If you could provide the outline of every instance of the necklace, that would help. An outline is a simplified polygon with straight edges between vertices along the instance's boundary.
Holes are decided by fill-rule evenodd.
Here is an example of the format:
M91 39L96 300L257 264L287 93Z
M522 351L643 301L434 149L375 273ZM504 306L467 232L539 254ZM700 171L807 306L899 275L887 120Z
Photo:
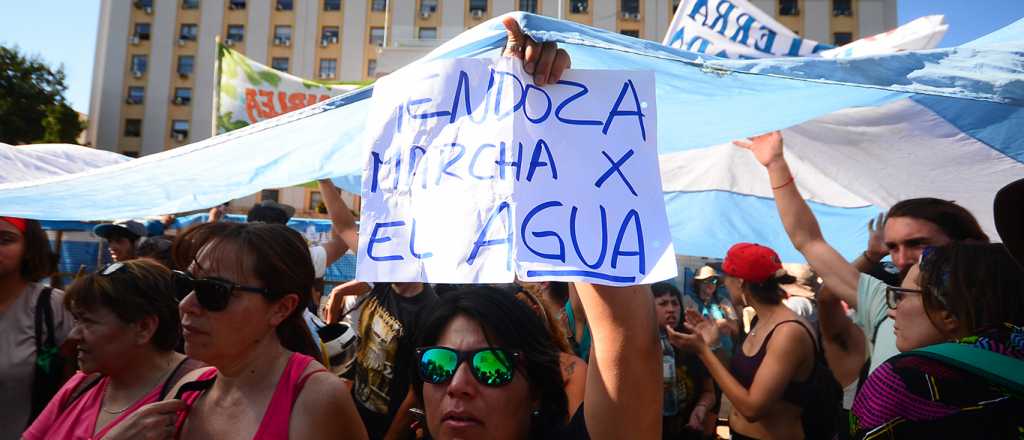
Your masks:
M115 415L123 413L133 406L134 406L137 401L137 400L130 403L130 404L122 409L118 410L110 410L105 408L105 401L101 405L101 409L104 413ZM157 378L161 380L157 384L163 381L164 377L168 375L166 371ZM147 388L146 394L142 394L144 396L149 393L149 390L152 390L156 385L154 383L152 387ZM103 398L105 400L107 394L105 391Z
M767 325L762 323L762 319L758 319L757 325L753 328L752 327L749 333L750 336L756 336L757 334L757 330L763 326L761 325ZM766 318L763 322L768 322L768 318L772 317L770 316L768 317L766 317Z

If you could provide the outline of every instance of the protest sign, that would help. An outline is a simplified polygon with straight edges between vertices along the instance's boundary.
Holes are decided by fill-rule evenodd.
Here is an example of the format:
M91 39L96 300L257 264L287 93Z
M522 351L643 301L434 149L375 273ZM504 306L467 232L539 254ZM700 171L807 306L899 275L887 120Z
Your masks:
M726 58L758 58L788 56L810 56L834 46L802 38L746 0L685 0L678 7L662 44L692 52L705 53Z
M333 84L308 80L276 70L252 60L238 52L222 45L219 48L219 62L218 93L214 111L218 134L233 130L323 101L333 96L358 88L359 84Z
M416 281L466 283L490 283L523 280L582 280L615 285L649 283L675 276L676 270L658 169L654 74L649 72L571 70L557 84L537 87L516 58L447 60L387 76L376 83L366 131L368 137L362 183L362 207L357 269L358 279L366 281Z

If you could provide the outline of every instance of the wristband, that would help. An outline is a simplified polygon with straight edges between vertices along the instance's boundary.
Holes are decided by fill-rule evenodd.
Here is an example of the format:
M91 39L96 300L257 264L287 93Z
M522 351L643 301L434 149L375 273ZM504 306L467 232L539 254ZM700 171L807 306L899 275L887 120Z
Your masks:
M794 182L794 178L791 173L790 178L785 182L782 184L778 186L772 187L772 190L775 191L785 187L793 183Z

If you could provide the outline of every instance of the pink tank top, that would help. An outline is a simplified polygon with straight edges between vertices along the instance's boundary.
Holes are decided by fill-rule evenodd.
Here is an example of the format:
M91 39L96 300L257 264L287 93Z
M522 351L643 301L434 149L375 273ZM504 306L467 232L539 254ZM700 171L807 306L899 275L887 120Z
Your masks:
M314 358L298 353L293 353L283 371L260 424L252 440L288 439L292 408L307 379L314 374L328 372L322 369L302 375ZM205 391L191 391L182 393L181 399L191 408ZM199 376L196 381L215 379L218 370L212 368ZM176 427L177 437L180 437L181 429L188 415L187 411L180 414Z

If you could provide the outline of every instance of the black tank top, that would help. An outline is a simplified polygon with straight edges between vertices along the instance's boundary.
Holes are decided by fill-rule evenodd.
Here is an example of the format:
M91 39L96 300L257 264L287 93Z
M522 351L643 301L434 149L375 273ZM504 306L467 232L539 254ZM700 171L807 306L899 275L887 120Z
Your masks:
M752 357L744 354L742 348L736 351L730 362L730 369L737 381L749 390L766 353L766 348L774 332L780 325L791 322L799 324L808 334L812 341L812 346L816 346L813 334L803 323L797 320L786 320L775 325L765 338L759 350ZM783 394L783 400L805 410L805 406L811 401L815 391L812 383L813 371L805 381L791 381L786 387Z

